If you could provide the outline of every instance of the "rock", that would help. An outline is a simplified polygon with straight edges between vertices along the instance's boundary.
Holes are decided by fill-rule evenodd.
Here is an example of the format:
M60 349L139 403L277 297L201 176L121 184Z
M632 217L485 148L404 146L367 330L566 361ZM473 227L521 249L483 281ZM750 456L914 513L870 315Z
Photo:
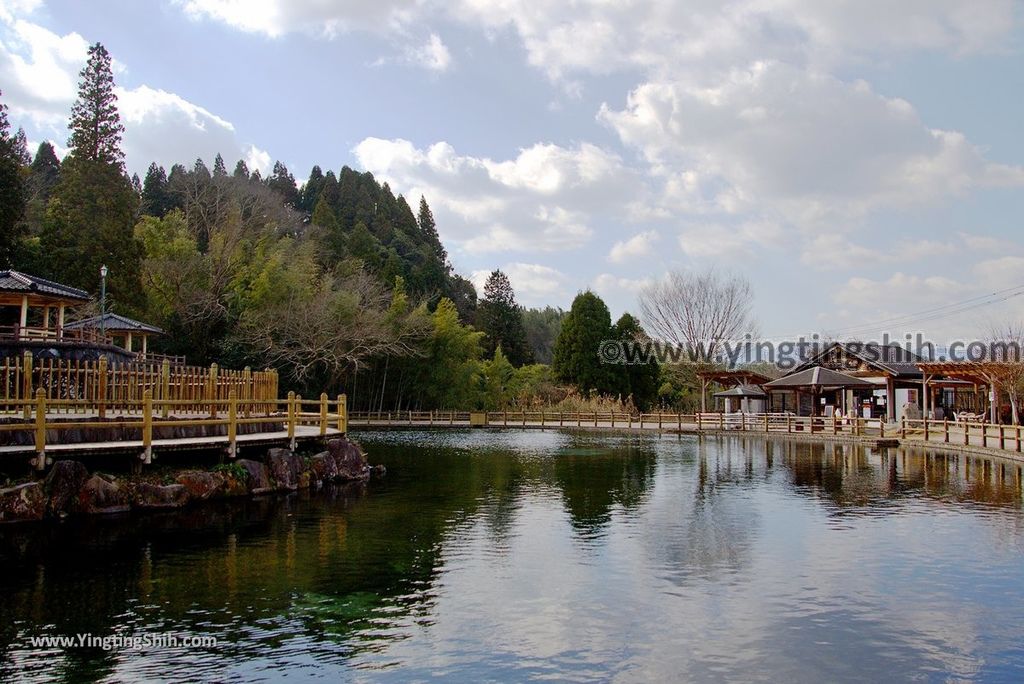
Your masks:
M336 461L330 453L326 451L311 457L309 466L313 480L320 482L331 482L337 479L338 475L338 471Z
M226 488L226 477L219 473L195 470L190 470L179 473L176 478L176 482L185 487L191 500L203 501L219 494Z
M144 482L137 485L134 492L133 502L136 507L144 509L157 509L180 508L186 505L189 500L188 488L181 484L159 485Z
M273 448L267 451L266 459L269 470L279 489L294 490L299 487L300 474L306 469L301 457L287 449Z
M79 491L76 509L81 512L89 514L104 513L117 513L129 510L128 496L124 489L112 478L97 473L87 480Z
M0 490L0 522L7 522L41 520L46 510L46 498L42 486L36 482L31 482Z
M225 481L223 491L224 496L230 497L239 496L245 496L250 494L248 483L248 474L246 473L240 477L234 473L230 472L225 475Z
M335 462L338 472L338 478L342 480L366 480L370 474L370 469L365 458L365 455L357 444L347 439L332 439L327 442L328 451Z
M236 462L244 468L247 474L247 480L246 485L250 494L259 494L269 492L274 490L270 477L270 472L266 465L262 463L248 459L238 459Z
M78 503L78 494L82 487L89 477L88 471L84 464L71 460L61 460L55 462L45 480L44 489L47 496L47 514L53 516L61 516L74 513Z
M371 476L378 478L382 477L386 475L386 467L382 464L378 464L376 465L370 466L371 472Z

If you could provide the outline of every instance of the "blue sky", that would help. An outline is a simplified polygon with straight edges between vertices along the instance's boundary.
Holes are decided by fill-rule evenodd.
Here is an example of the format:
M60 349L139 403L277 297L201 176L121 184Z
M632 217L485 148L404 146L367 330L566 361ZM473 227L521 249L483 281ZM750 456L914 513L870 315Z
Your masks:
M568 306L576 292L589 286L605 297L614 313L636 309L637 291L671 269L717 269L745 274L753 283L761 332L771 336L855 328L870 336L874 322L1024 284L1024 251L1020 227L1024 198L1022 8L1011 0L820 1L816 0L640 1L555 3L532 0L352 0L255 0L97 1L0 0L0 84L14 124L24 126L31 140L66 141L66 119L88 43L102 41L115 57L129 168L141 173L153 159L165 165L221 154L266 169L278 158L301 180L313 165L367 169L413 199L426 194L457 269L478 281L495 266L507 270L523 304ZM911 327L935 338L978 335L996 322L1024 320L1024 296Z

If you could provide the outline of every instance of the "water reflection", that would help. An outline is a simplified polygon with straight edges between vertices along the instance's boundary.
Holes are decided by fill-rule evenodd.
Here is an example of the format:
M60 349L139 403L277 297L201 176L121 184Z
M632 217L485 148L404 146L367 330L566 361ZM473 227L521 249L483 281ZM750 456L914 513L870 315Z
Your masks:
M1010 678L1024 667L1024 537L1020 463L899 449L875 453L858 446L739 437L719 439L624 437L510 431L365 434L370 455L389 466L385 481L302 496L195 508L183 513L0 529L0 679L75 681L151 678L272 681L284 673L326 677L510 679L719 679ZM218 649L112 652L29 648L30 635L183 632L218 636Z

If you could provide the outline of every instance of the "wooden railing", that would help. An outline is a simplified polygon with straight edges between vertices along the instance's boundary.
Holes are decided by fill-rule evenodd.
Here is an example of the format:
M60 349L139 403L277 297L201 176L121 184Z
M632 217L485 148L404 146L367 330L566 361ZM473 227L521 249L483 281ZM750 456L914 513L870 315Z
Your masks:
M278 422L283 426L288 443L294 447L299 426L318 427L317 437L325 437L332 428L343 434L348 430L347 400L344 394L331 401L325 393L315 400L306 400L290 391L286 399L265 400L257 403L241 400L232 389L226 399L201 400L154 399L152 390L146 388L141 399L122 402L115 413L106 407L87 400L50 400L41 387L31 399L8 400L21 419L0 421L0 433L32 431L36 457L32 463L39 469L44 468L47 448L56 444L68 443L81 444L81 441L65 442L60 439L62 433L87 430L93 428L136 431L141 444L143 463L151 462L155 431L164 428L221 426L225 428L228 455L233 458L237 455L239 426ZM69 413L86 415L86 420L68 420ZM109 411L104 418L102 410Z
M12 410L15 401L34 399L35 391L41 388L49 401L68 400L68 407L81 406L75 401L82 401L99 408L101 414L108 408L121 408L141 402L146 391L150 391L154 398L161 401L199 401L226 400L232 391L240 401L257 405L278 400L278 377L276 371L225 370L214 364L209 367L175 366L167 358L161 363L135 363L112 366L105 357L97 361L78 361L62 359L34 360L30 352L22 356L0 359L0 412Z
M99 329L70 329L46 328L35 326L23 326L16 325L0 326L0 341L47 341L60 340L70 342L76 342L98 344L112 344L110 336L100 334Z
M473 424L471 415L485 416L479 424L494 427L556 427L635 429L643 430L732 431L798 435L840 435L859 437L885 438L967 446L977 446L1024 453L1024 427L976 422L960 422L930 419L904 419L897 423L889 423L883 418L820 416L813 417L797 416L791 413L648 413L636 414L613 412L559 412L543 411L491 411L487 412L445 411L396 411L352 412L349 417L353 425L374 426L469 426Z

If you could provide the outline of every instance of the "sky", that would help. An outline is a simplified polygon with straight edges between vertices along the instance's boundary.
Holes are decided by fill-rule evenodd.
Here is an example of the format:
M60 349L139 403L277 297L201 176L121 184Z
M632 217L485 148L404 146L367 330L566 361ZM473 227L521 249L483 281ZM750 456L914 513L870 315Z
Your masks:
M143 175L152 160L168 167L221 153L231 167L238 158L265 172L280 159L301 182L314 164L336 170L345 165L370 172L413 201L426 196L456 269L479 285L494 267L507 271L522 305L567 307L587 287L604 297L613 313L638 312L638 291L672 270L716 270L750 279L760 332L769 338L821 333L862 338L919 331L934 339L973 338L994 326L1024 320L1024 296L990 297L989 292L1024 293L1024 138L1020 135L1024 112L1023 4L1013 0L594 0L557 3L543 0L95 0L0 0L0 84L13 126L24 126L31 143L67 144L66 122L89 43L103 42L114 58L128 169Z

